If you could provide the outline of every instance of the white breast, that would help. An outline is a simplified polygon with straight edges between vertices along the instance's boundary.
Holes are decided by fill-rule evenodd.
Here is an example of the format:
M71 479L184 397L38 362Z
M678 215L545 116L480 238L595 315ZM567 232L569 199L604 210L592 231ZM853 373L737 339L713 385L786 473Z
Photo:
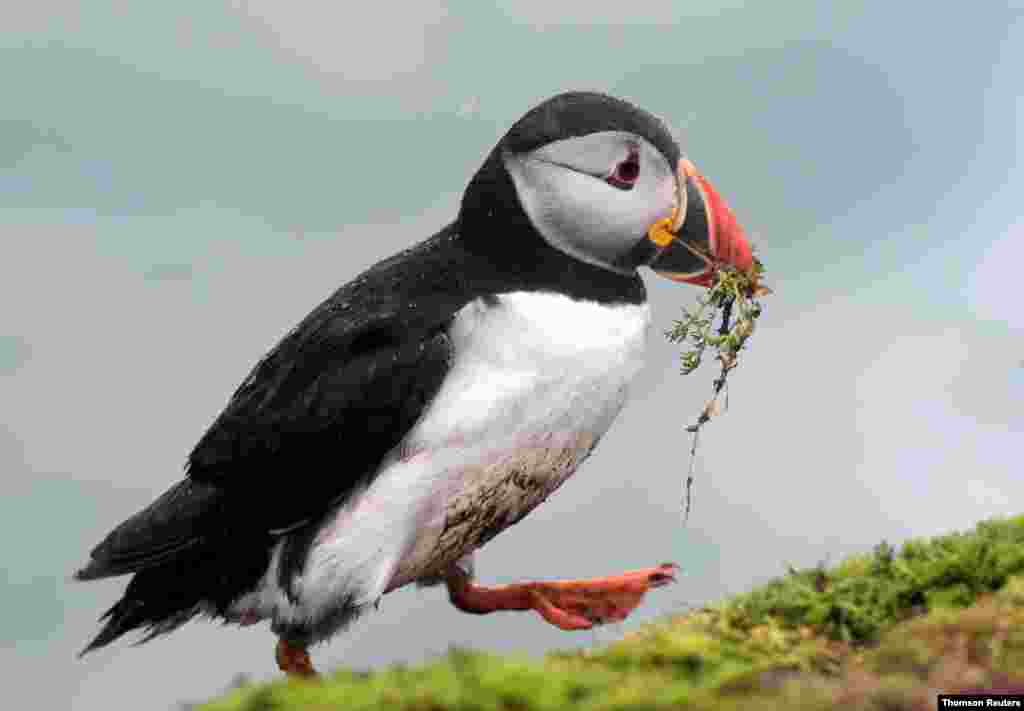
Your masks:
M467 553L480 538L480 526L494 526L522 516L570 476L611 423L625 402L628 385L641 368L650 313L647 304L608 306L552 294L516 292L470 303L458 313L449 332L455 348L452 367L436 397L402 443L388 454L369 488L354 496L323 525L296 587L299 603L291 604L275 589L277 553L270 568L262 594L249 599L263 614L295 621L316 619L342 596L357 605L375 602L384 592L434 572L438 562ZM490 519L473 521L478 499L487 496ZM465 537L452 525L455 519L464 523Z
M455 439L473 445L503 432L543 432L585 426L607 429L609 400L616 400L642 365L649 310L647 304L611 306L573 300L563 295L539 293L503 294L495 305L474 301L457 314L450 333L456 350L453 368L425 416L407 438L406 448L432 448Z

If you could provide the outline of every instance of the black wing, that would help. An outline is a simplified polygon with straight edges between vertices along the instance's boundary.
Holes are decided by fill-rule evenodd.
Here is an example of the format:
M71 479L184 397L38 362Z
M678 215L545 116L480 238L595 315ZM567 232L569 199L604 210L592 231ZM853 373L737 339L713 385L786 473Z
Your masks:
M259 362L188 457L187 478L112 532L92 553L89 565L77 574L82 580L134 572L165 563L209 540L242 537L254 541L298 527L321 516L374 474L383 456L408 433L439 388L449 368L452 348L446 332L455 311L467 300L451 287L448 260L436 258L445 245L442 234L369 270L321 304Z

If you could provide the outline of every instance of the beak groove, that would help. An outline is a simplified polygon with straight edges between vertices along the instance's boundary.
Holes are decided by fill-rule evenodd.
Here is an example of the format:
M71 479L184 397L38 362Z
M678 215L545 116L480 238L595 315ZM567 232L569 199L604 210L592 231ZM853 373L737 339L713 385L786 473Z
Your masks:
M661 239L657 241L652 233L649 237L662 249L650 266L660 275L678 281L709 287L713 283L715 268L722 263L746 271L753 267L752 251L743 230L731 209L710 182L700 173L690 161L684 158L679 161L678 174L681 188L685 191L685 214L680 225L672 232L671 239L667 239L663 232L658 235Z

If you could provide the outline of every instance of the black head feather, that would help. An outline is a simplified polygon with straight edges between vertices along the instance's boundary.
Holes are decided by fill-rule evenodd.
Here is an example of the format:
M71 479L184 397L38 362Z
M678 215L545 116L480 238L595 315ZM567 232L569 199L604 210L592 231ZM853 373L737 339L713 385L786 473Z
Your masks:
M673 167L681 156L679 147L664 121L624 100L594 92L567 92L548 99L531 110L515 123L498 145L498 149L516 153L525 153L555 141L606 131L621 131L633 133L643 138L660 151Z

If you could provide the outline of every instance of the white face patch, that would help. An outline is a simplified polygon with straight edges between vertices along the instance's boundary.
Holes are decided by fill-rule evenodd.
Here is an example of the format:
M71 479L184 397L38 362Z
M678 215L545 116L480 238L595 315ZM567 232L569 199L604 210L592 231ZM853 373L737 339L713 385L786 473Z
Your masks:
M522 206L534 226L551 245L577 259L615 271L625 271L613 264L646 236L648 228L659 220L671 216L679 205L680 193L674 169L660 152L643 139L631 133L608 131L554 142L525 155L506 155L505 165L513 179ZM632 156L638 160L639 173L630 189L621 189L606 182L619 164Z

